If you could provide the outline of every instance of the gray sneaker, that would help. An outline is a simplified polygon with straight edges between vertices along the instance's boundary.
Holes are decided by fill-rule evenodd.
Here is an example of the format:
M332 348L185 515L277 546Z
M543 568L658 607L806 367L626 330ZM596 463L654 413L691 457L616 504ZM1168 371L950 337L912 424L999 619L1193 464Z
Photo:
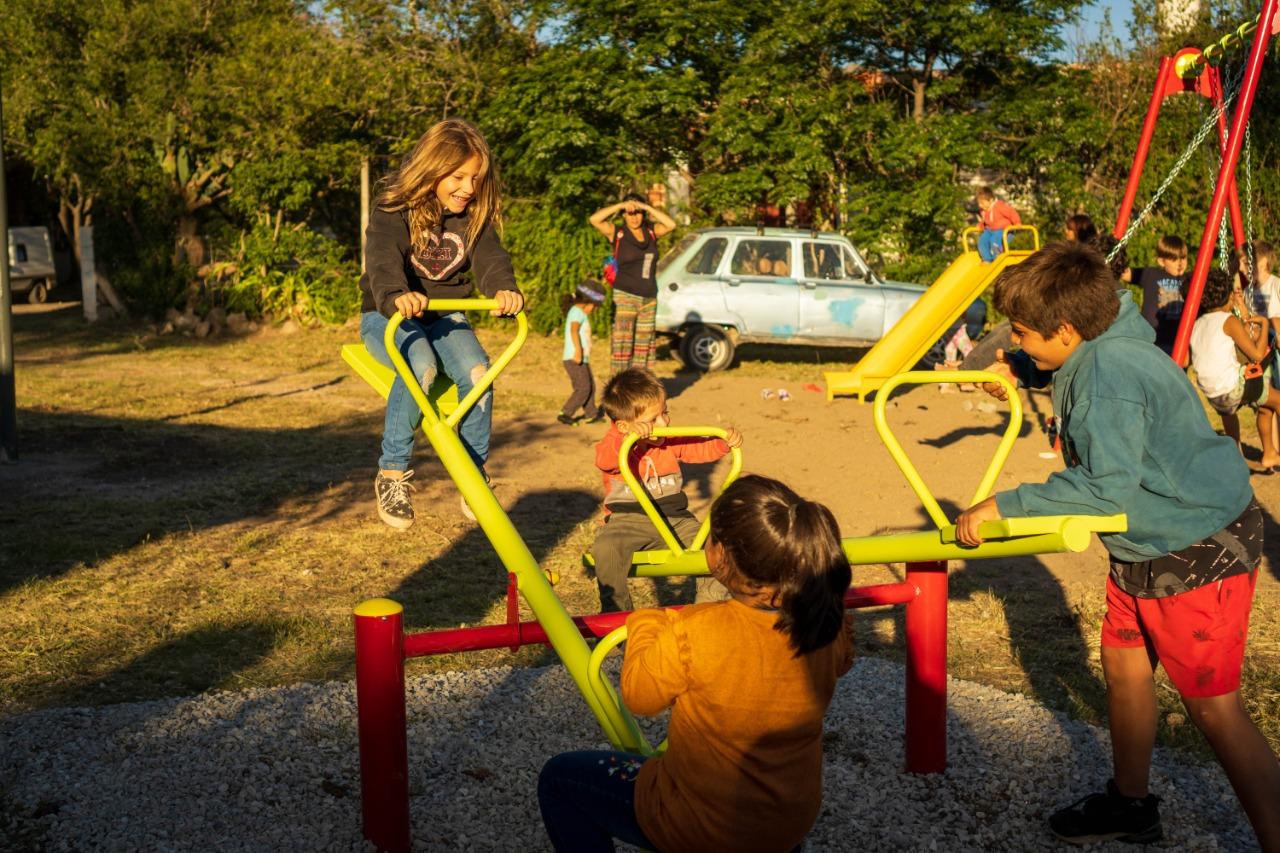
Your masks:
M396 529L402 530L407 529L413 525L415 518L410 496L414 486L407 481L413 476L413 470L407 470L400 479L389 477L379 472L375 479L375 493L379 517L386 524Z

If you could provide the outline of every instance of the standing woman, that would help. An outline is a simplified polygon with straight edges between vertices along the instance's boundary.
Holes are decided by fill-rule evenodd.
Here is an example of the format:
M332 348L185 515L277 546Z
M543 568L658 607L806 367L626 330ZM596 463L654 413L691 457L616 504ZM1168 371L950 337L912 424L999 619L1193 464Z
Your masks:
M676 225L671 217L649 205L639 194L630 193L619 203L600 209L591 216L589 222L610 241L617 264L617 275L613 284L614 316L611 334L611 373L615 375L631 367L648 368L653 354L657 299L656 266L658 255L657 240L674 229ZM624 223L619 227L611 220L621 212Z
M430 128L387 181L371 214L366 233L366 270L361 279L362 302L361 335L366 348L379 362L392 367L383 339L389 318L397 310L405 319L395 332L395 344L424 390L429 388L440 369L456 384L460 400L488 370L488 358L463 312L439 313L428 310L430 300L467 298L476 289L499 303L493 314L510 315L521 311L525 299L516 286L510 259L496 233L501 211L495 167L485 140L472 125L457 119L447 119ZM378 515L388 526L404 530L415 522L409 480L415 430L423 415L398 374L388 395L375 492ZM460 423L459 434L465 449L483 474L489 450L492 416L492 390L485 393ZM462 513L475 518L463 499Z

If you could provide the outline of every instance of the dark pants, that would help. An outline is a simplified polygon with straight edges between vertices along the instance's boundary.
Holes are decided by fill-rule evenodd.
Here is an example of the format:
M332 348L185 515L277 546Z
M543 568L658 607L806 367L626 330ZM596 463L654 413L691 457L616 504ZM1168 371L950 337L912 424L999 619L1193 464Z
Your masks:
M609 516L608 522L598 536L592 548L597 583L599 588L602 612L628 611L634 607L626 584L635 551L664 549L668 546L647 516L640 512L615 512ZM700 528L700 522L691 512L683 510L666 514L677 539L686 547L692 542ZM720 601L728 597L728 590L712 577L700 575L696 580L696 603Z
M570 360L562 362L572 384L572 391L561 412L567 417L573 417L580 408L587 417L594 416L597 410L595 399L595 380L589 363L577 364Z
M640 828L635 815L635 781L641 766L646 759L642 756L612 751L576 751L553 756L542 768L538 781L538 800L546 831L555 850L582 853L614 850L614 838L644 849L656 849Z

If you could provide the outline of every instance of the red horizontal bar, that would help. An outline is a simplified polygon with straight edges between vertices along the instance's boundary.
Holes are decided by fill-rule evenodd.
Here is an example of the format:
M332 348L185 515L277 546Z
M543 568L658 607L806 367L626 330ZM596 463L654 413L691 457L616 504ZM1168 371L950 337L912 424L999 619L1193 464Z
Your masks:
M490 625L407 634L404 638L404 658L484 650L533 644L548 644L548 639L544 629L536 620L521 623ZM845 606L850 609L907 603L915 599L918 592L914 584L901 582L849 589L845 596ZM624 623L631 612L612 613L572 617L582 636L597 639L603 637Z

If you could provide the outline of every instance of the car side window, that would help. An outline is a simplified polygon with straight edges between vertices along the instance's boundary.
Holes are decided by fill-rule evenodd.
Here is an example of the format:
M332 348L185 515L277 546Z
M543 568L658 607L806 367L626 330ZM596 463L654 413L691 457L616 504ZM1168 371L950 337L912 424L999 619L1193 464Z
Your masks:
M727 238L711 238L706 241L697 251L686 266L686 272L693 274L708 275L713 274L719 266L727 247Z
M14 245L15 263L23 263L27 262L28 258L27 248L24 244L18 243Z
M792 268L791 245L789 241L754 239L740 241L731 262L730 271L733 275L776 277L790 277Z
M806 242L803 249L804 257L805 277L809 279L830 280L838 280L846 277L844 271L844 266L839 248L835 245L816 242Z

